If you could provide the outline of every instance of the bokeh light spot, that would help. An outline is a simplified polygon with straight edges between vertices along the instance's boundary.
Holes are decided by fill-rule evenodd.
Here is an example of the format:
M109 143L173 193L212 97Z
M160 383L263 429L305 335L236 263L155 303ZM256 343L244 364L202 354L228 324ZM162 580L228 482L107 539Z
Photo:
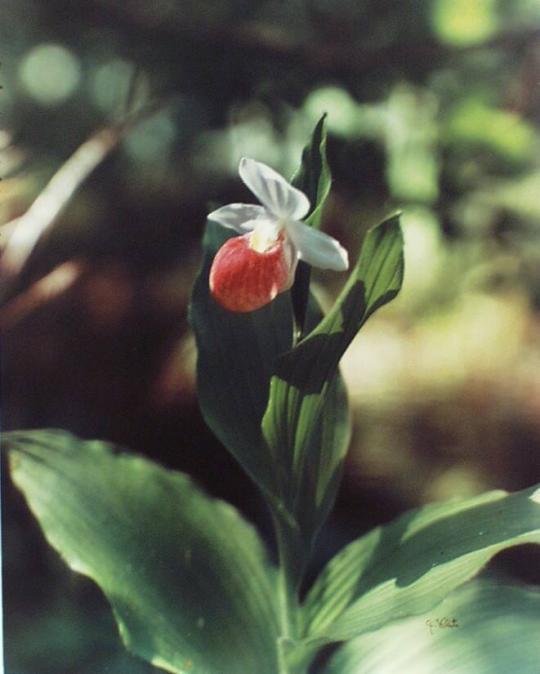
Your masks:
M160 164L167 160L170 154L171 147L176 135L176 126L168 113L162 112L139 124L126 139L125 144L126 151L134 160L142 162L151 162Z
M126 102L135 72L134 64L122 59L113 59L95 68L90 84L90 95L96 106L102 111L107 113L117 111ZM148 81L138 73L137 88L137 97L140 102L146 100L148 93Z
M462 101L452 110L448 120L447 131L449 138L452 142L459 142L464 145L484 145L508 159L516 161L525 160L532 156L536 150L535 131L527 122L514 112L493 108L476 98L470 98Z
M330 86L316 89L307 97L304 106L304 110L312 125L318 121L323 113L327 113L327 128L333 134L347 138L359 137L374 138L381 134L383 129L383 123L380 106L371 104L360 104L343 88Z
M338 87L325 87L314 90L309 96L305 104L305 108L308 114L314 119L319 119L323 113L328 113L327 123L330 130L335 133L346 136L350 135L356 131L357 111L357 105L353 98L345 90Z
M79 85L81 74L79 62L76 56L66 48L57 44L48 43L38 45L30 50L23 59L19 71L19 76L28 94L42 105L53 106L60 104L71 96Z
M444 42L458 46L480 43L490 38L496 31L498 27L498 21L495 11L495 5L494 0L435 0L432 18L435 31L439 38Z

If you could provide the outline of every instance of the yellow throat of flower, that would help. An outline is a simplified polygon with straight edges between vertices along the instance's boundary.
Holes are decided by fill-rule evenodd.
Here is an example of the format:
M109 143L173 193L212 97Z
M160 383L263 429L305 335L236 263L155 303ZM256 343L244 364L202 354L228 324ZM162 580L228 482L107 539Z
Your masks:
M277 241L283 229L283 224L279 222L274 222L266 220L261 220L254 228L249 239L250 248L259 253L263 253L269 250Z

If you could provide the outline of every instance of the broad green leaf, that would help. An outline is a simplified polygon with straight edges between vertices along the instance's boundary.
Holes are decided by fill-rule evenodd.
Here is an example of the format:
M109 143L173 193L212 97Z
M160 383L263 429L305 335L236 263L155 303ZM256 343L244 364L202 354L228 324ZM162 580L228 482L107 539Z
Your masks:
M257 534L231 506L205 495L187 476L163 468L145 459L115 452L102 442L84 442L62 431L30 431L4 435L10 452L12 479L25 496L49 543L57 549L72 569L93 579L101 588L113 607L122 637L131 651L169 672L191 674L237 674L242 671L275 674L277 627L274 574Z
M525 543L540 543L540 489L532 488L515 493L491 492L472 499L432 505L405 514L389 525L378 528L348 546L331 561L308 594L305 605L305 633L308 638L329 641L345 640L369 631L378 629L397 619L418 615L429 610L455 589L479 572L488 561L501 550Z
M361 636L343 646L333 657L324 674L388 674L395 671L404 674L507 674L512 671L521 674L537 674L540 666L540 592L501 584L494 581L482 580L469 583L449 595L442 603L422 615Z
M338 371L339 360L362 325L374 311L392 299L400 289L403 273L402 237L398 218L394 217L369 231L357 264L330 312L297 346L278 358L275 373L271 380L269 403L262 422L265 438L281 464L288 479L285 487L284 500L293 517L298 522L306 546L309 546L329 512L335 498L342 463L346 449L347 433L346 405Z
M277 356L292 347L293 321L289 293L281 294L270 304L254 312L239 314L225 310L214 301L209 292L209 272L213 258L219 247L231 236L231 232L208 220L204 242L204 261L194 286L190 311L190 318L195 334L198 352L197 369L197 382L199 401L205 421L219 439L267 495L276 495L277 491L274 460L263 438L260 425L268 399L269 382Z

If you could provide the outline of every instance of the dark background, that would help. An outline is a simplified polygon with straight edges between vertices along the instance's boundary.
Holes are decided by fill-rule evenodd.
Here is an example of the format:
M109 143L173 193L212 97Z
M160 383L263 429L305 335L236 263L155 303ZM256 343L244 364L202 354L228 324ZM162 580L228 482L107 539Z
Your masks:
M235 173L240 156L249 155L290 176L320 114L328 112L329 158L335 183L323 226L356 256L365 229L397 207L402 208L406 243L406 283L400 298L370 321L343 361L354 417L354 434L337 508L323 536L312 572L347 540L409 508L433 500L472 495L491 488L519 489L540 481L540 265L540 130L540 4L532 0L309 0L270 1L90 0L77 3L55 0L4 0L0 13L0 171L1 246L8 252L15 223L71 154L100 128L115 130L127 118L133 122L45 232L19 271L3 266L1 282L2 380L3 429L63 427L85 438L102 438L192 474L211 492L233 502L269 536L267 515L254 488L204 425L197 406L194 375L195 349L187 321L189 293L199 260L205 214L216 205L251 199ZM137 674L154 670L123 652L107 605L94 585L72 574L45 542L19 495L5 478L3 526L5 631L8 673L15 674ZM497 569L523 581L538 582L539 558L530 548L499 557ZM343 279L336 274L316 274L315 292L327 306ZM63 263L70 263L75 275L53 289L39 280L62 277Z

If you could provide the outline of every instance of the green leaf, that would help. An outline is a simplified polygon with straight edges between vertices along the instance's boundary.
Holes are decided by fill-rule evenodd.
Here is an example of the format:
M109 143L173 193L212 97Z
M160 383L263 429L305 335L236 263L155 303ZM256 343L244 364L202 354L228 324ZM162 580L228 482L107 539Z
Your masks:
M348 419L343 387L338 377L339 360L360 328L371 314L393 298L400 290L403 274L403 254L401 232L397 215L369 231L356 266L330 312L297 346L279 358L271 381L269 403L262 422L264 435L270 447L276 455L287 479L284 485L284 501L293 518L299 525L305 547L309 547L328 514L335 498L342 464L348 441Z
M538 674L540 658L540 592L484 580L469 583L451 594L440 604L425 614L358 637L341 648L332 659L324 674L387 674L392 671L407 674L507 674L512 671L521 674Z
M331 175L326 156L326 147L327 137L325 125L326 114L321 117L314 130L310 143L303 149L301 165L291 181L292 185L304 192L310 201L311 207L306 220L307 224L318 228L321 220L322 210L331 188Z
M326 134L325 121L326 115L323 115L317 124L312 135L311 142L304 148L301 164L291 183L307 195L311 205L306 224L316 228L320 227L323 209L331 188L331 175L326 156ZM308 305L311 270L310 266L303 262L299 261L291 294L297 326L300 334L304 334L306 317L306 310Z
M72 569L93 579L101 588L112 605L123 640L131 651L169 672L189 674L237 674L242 671L275 674L278 631L275 598L275 573L256 533L231 506L203 494L187 476L163 468L142 458L114 453L112 447L100 442L84 442L62 431L31 431L4 435L10 454L12 478L24 495L51 545L58 550Z
M397 619L421 614L434 606L455 589L479 572L494 555L506 548L525 543L540 543L540 489L531 488L517 493L491 492L472 499L432 505L406 513L391 524L376 529L348 546L331 561L308 594L304 608L306 637L323 641L345 640L368 631L378 629Z
M197 367L197 381L199 401L204 418L209 427L271 500L276 498L277 492L275 462L262 436L261 420L267 405L269 384L277 356L292 347L293 321L289 293L282 293L270 304L254 312L243 314L233 313L222 308L212 298L209 291L209 273L213 258L219 247L232 235L230 231L208 220L204 242L204 261L194 286L190 311L190 318L196 338L198 354Z
M315 329L292 350L278 360L276 375L293 386L301 387L308 393L319 394L331 379L342 356L364 323L375 311L395 298L401 287L404 272L403 241L398 214L368 231L357 263L331 310Z

